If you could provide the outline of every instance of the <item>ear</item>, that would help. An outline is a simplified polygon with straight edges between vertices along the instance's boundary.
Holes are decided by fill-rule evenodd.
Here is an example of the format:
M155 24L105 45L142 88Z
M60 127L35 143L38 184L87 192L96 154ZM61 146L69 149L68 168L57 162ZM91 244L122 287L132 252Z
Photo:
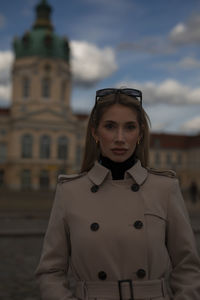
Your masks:
M144 125L142 125L140 129L140 131L138 139L140 142L143 138L144 134Z
M96 132L96 129L92 127L91 129L91 133L93 137L97 144L98 140L98 136Z

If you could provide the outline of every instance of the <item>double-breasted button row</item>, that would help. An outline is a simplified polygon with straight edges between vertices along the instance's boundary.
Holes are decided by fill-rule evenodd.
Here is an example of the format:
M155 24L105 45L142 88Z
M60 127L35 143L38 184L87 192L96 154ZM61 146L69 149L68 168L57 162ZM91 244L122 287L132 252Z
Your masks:
M138 269L136 273L138 278L142 278L141 279L145 277L146 275L146 271L143 269ZM106 272L102 271L101 270L98 274L98 278L101 280L106 280L107 276Z
M135 183L131 186L131 190L134 192L135 192L139 191L140 187L137 183ZM92 193L96 193L99 189L99 186L97 185L93 185L90 190L91 190Z
M134 222L133 226L137 229L141 229L143 226L143 222L139 220L138 220ZM99 228L100 227L98 223L95 222L91 224L90 227L92 231L97 231Z

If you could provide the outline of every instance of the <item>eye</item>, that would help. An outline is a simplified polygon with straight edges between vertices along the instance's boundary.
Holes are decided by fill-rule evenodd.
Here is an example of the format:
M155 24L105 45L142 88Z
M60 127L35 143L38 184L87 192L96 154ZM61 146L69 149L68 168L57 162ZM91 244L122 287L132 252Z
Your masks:
M109 129L113 129L114 128L114 124L110 123L106 123L108 124L105 124L105 128Z
M129 124L125 127L129 130L133 130L137 128L136 124Z

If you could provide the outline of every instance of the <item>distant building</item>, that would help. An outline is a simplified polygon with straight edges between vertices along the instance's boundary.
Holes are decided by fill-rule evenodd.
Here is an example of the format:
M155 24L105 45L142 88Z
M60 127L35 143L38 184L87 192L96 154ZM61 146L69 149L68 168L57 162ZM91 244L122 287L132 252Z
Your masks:
M54 188L56 183L57 175L60 173L73 172L80 167L80 163L86 124L84 116L77 116L73 114L70 108L70 90L71 86L70 59L70 52L68 40L59 36L55 33L50 19L51 11L51 7L43 0L36 6L36 20L30 31L28 31L20 38L15 38L13 43L15 55L15 59L12 70L12 104L10 109L0 109L0 185L4 185L12 189L31 188L35 189L46 188Z
M168 169L172 169L176 171L181 183L182 189L188 189L194 181L200 188L200 134L193 136L182 135L172 134L155 134L155 133L151 135L151 144L150 158L151 166L154 166L155 168Z

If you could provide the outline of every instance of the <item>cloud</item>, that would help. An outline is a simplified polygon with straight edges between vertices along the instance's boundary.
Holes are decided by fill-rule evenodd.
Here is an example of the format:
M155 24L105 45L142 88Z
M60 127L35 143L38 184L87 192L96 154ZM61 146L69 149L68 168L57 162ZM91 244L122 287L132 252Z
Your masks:
M199 133L200 131L200 116L197 116L184 123L183 124L181 127L181 131L182 130L186 132L195 132Z
M0 29L4 27L6 23L6 19L4 15L0 13Z
M7 85L0 85L0 106L3 107L8 107L10 106L11 94L11 85L9 84Z
M194 69L198 68L199 70L200 66L200 60L197 59L193 57L186 57L184 58L178 62L176 66L182 69Z
M148 104L152 104L157 103L157 104L164 103L180 105L185 104L200 104L200 87L194 88L188 86L177 81L173 79L167 79L162 82L158 83L151 81L142 83L140 82L121 82L116 86L125 86L132 87L137 89L141 89L143 93L144 103Z
M14 57L12 52L9 50L5 51L0 51L0 84L8 84L10 80L11 65L12 65Z
M169 35L169 38L174 45L179 45L179 46L183 45L192 44L199 44L200 42L200 14L196 14L191 16L190 17L185 23L178 23L171 31Z
M12 52L10 51L0 51L0 102L1 106L9 106L10 102L11 92L11 79L10 81L11 73L11 66L13 62L14 57Z
M122 51L127 51L142 52L152 54L171 54L177 52L177 46L181 46L193 44L200 44L200 14L193 14L184 22L179 23L170 31L168 35L164 36L146 36L139 40L134 42L122 42L118 45L117 50Z
M178 61L177 60L175 61L160 63L157 64L157 66L161 68L167 70L165 69L174 70L187 70L187 71L191 70L195 70L195 69L199 70L200 66L200 60L194 57L188 56L183 58Z
M117 70L117 64L115 58L115 54L112 48L108 47L101 49L95 45L84 41L71 41L70 45L72 54L72 59L71 63L72 67L73 80L76 85L84 86L89 87L87 86L92 86L103 79L108 77Z
M145 37L135 42L122 42L117 46L117 50L120 51L128 51L141 52L152 54L170 54L174 52L175 50L175 48L166 40L159 36L153 36L149 37Z

